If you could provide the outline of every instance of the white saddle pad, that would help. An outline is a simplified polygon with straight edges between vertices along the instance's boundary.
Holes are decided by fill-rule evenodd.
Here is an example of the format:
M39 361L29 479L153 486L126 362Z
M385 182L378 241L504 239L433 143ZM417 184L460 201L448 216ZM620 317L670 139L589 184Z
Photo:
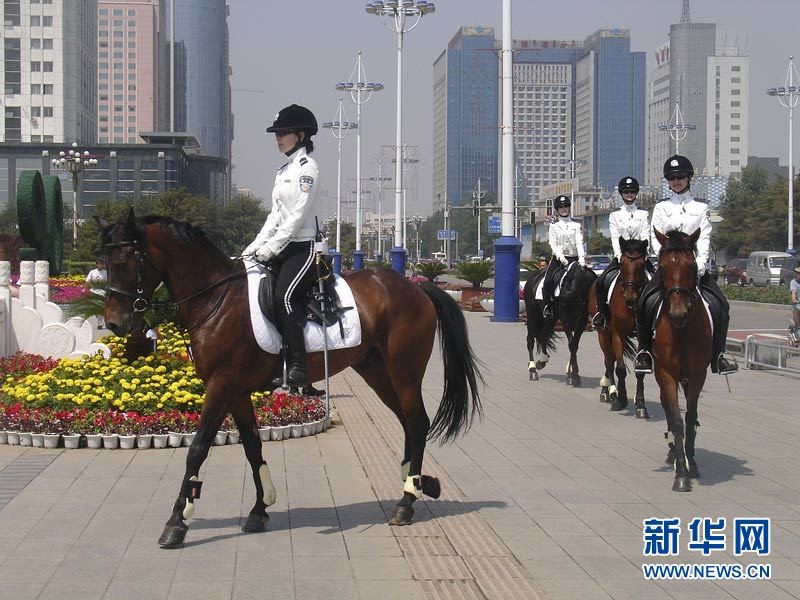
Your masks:
M554 292L554 297L560 297L560 288L563 281L569 271L573 266L579 264L576 262L572 262L566 267L562 276L556 283L556 286ZM539 300L544 300L543 295L543 289L544 281L546 277L542 277L537 286L534 295L534 299Z
M265 269L261 264L245 260L248 283L248 302L254 335L261 349L272 354L278 354L282 347L281 337L275 326L262 313L258 300L260 281L265 275ZM338 321L325 329L329 351L358 346L361 342L361 331L360 320L351 289L344 279L335 274L334 288L339 297L342 307L354 307L342 313L343 338ZM307 322L304 329L306 352L323 352L323 327L316 323Z

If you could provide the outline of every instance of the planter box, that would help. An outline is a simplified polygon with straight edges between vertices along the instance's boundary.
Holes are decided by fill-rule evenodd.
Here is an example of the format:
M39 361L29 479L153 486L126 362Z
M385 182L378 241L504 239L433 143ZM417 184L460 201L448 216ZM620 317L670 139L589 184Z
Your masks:
M13 445L15 446L20 444L19 432L15 431L7 431L7 440L9 445Z
M76 449L79 447L81 435L79 434L63 434L64 445L65 449Z
M8 444L8 434L6 430L2 430L1 432L0 430L0 445L3 445Z
M228 438L228 443L233 444L238 444L240 441L240 434L237 428L236 430L228 430L227 434Z
M121 449L133 449L136 445L136 435L119 435L119 444Z
M30 447L32 444L32 434L29 432L19 432L19 445L25 447Z
M219 430L214 438L213 444L219 446L227 444L228 432L221 430Z
M102 435L103 448L108 449L117 449L119 445L119 436L116 434L112 434L108 435Z
M153 434L153 444L154 448L166 448L168 444L169 440L169 434Z
M102 435L98 434L86 434L87 443L87 447L91 449L98 449L102 447Z
M272 426L267 426L265 427L261 427L258 429L261 442L266 442L270 440Z
M190 447L193 442L196 434L195 432L191 433L187 433L183 434L182 445L186 447Z
M142 449L148 449L151 447L153 439L153 434L139 434L136 438L137 448Z
M43 433L31 433L31 443L33 447L40 448L44 446Z
M168 432L168 443L169 447L177 448L181 446L183 439L183 434L176 432Z
M44 444L44 448L50 449L54 449L58 447L61 438L61 434L44 434L43 439Z
M280 441L289 437L289 426L273 426L271 432L271 440L276 441Z

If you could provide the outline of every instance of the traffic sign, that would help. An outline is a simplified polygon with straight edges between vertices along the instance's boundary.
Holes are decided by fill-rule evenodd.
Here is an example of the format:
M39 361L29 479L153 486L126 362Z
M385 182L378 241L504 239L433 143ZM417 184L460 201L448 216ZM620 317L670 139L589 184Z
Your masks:
M446 230L437 230L437 241L453 240L457 239L457 230Z
M501 216L490 216L488 219L488 233L493 234L498 234L502 232L501 221Z

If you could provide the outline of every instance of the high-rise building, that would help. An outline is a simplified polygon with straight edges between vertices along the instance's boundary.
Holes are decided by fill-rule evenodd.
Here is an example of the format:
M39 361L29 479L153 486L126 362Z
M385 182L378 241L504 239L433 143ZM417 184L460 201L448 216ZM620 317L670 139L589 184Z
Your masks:
M644 179L644 162L646 131L645 106L645 53L630 51L630 31L626 29L601 29L590 35L583 44L584 52L576 66L576 79L575 134L577 159L583 161L577 171L581 186L613 189L622 176L631 175L639 179Z
M144 143L140 133L164 130L166 122L166 96L163 85L164 55L165 0L98 0L98 142L103 143Z
M675 150L675 143L667 131L660 130L658 126L671 124L676 105L680 107L684 125L693 125L694 129L687 131L679 143L679 152L691 160L698 175L725 177L742 169L747 163L749 131L748 111L749 107L749 59L746 38L731 33L718 36L715 23L692 23L687 0L684 4L680 22L671 25L668 44L656 50L656 69L650 73L648 85L647 185L661 185L663 163Z
M174 48L174 71L171 78L174 89L174 129L197 137L205 151L208 155L230 159L231 116L230 91L230 74L228 46L227 20L229 9L225 0L167 0L167 22L174 16L174 24L169 24L166 32L168 44L173 40Z
M64 0L43 0L39 2L4 0L0 6L0 22L4 23L0 77L0 85L4 91L3 118L0 122L0 142L14 142L95 143L97 138L97 1L68 2Z
M499 62L494 51L496 45L493 27L461 27L449 43L447 48L434 63L434 86L433 95L434 113L433 184L434 210L441 208L446 203L458 205L468 203L479 178L483 189L497 191L498 143Z
M539 200L542 188L568 177L571 152L571 143L574 138L574 98L575 62L583 53L582 42L571 40L515 40L513 45L514 53L513 71L515 166L515 196L520 206L530 206Z

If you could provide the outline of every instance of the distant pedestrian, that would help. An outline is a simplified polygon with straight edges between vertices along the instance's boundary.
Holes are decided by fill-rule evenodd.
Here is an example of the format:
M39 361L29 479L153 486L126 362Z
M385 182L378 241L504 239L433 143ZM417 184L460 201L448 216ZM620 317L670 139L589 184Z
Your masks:
M87 289L98 295L105 295L105 287L107 280L107 272L104 258L98 257L95 264L95 268L90 271L86 277L85 281Z
M792 314L792 318L795 328L800 328L800 266L794 268L794 278L790 283Z

